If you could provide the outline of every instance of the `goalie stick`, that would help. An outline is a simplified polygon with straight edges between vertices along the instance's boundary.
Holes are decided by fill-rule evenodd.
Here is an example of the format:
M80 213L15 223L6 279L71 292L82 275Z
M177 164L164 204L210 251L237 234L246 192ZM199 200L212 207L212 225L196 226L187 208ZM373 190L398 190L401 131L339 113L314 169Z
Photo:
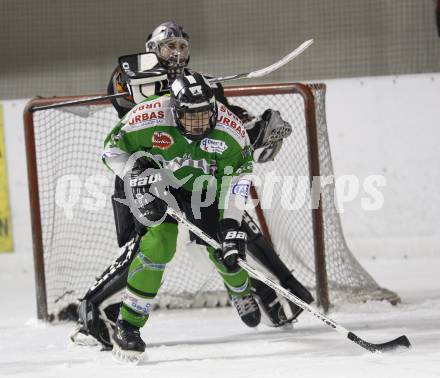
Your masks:
M86 99L69 101L61 102L48 105L39 106L33 107L29 110L32 112L43 110L51 109L68 106L72 106L90 103L102 101L110 99L115 98L123 97L129 95L129 92L120 93L109 95L105 95L87 98Z
M301 54L315 41L311 39L304 42L298 47L278 61L267 67L251 72L208 79L210 83L218 83L228 81L241 79L262 77L267 75L280 68ZM86 99L69 101L48 105L38 106L31 109L32 112L37 111L62 107L67 106L72 106L95 102L115 98L124 97L130 95L129 91L115 94L93 97Z
M261 281L273 289L287 299L303 309L309 312L327 325L331 327L351 341L359 345L370 352L382 352L393 351L400 347L404 347L409 348L411 345L409 339L404 335L387 342L377 344L366 341L344 327L338 324L328 317L294 295L289 291L250 265L245 261L239 258L238 263L241 267L254 277ZM186 227L190 231L212 246L217 249L221 248L220 244L190 222L185 219L181 214L173 209L168 207L167 214Z
M216 78L207 79L212 83L216 83L234 80L248 78L252 78L263 77L276 70L283 66L295 58L306 50L315 40L311 39L304 42L298 47L287 55L275 63L267 67L251 72L233 75Z

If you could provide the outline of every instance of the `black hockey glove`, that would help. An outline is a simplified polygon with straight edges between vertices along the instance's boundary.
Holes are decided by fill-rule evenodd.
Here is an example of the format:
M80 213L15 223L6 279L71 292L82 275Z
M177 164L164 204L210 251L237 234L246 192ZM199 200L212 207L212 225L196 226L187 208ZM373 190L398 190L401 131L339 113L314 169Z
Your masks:
M130 187L132 192L131 211L136 216L144 217L148 222L157 222L162 219L165 214L167 207L167 205L164 199L169 194L165 185L162 173L157 169L148 169L145 171L141 168L136 167L131 172L129 180ZM139 218L138 220L143 223Z
M219 262L226 266L226 268L231 272L236 272L239 268L237 261L238 258L245 259L245 255L247 236L245 232L241 231L239 223L233 219L224 219L220 221L219 230L219 240L221 244L221 249L216 251L216 257Z
M264 163L273 160L280 150L284 139L288 137L292 132L292 126L282 118L279 111L271 109L266 109L258 118L245 126L249 136L254 152L253 158L256 163Z
M246 129L250 138L251 143L254 150L261 148L273 146L289 136L292 132L292 126L282 118L279 111L271 109L266 109L256 120L246 125Z

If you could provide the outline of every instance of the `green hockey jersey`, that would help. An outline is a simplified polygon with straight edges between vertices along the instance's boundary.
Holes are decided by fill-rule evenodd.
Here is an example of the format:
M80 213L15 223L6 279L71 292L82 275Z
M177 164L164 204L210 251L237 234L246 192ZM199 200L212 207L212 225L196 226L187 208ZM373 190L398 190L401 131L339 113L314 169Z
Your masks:
M114 128L105 140L105 149L102 156L104 163L116 174L122 178L127 172L130 167L126 164L131 154L141 151L145 151L152 155L156 161L160 161L162 166L172 173L177 181L183 182L183 189L189 192L200 189L200 183L214 188L221 212L221 218L232 218L240 222L243 214L243 207L250 190L252 167L252 149L250 145L248 136L240 120L224 105L217 102L218 111L217 124L207 137L200 141L192 141L186 138L178 129L170 105L170 96L153 96L135 106Z

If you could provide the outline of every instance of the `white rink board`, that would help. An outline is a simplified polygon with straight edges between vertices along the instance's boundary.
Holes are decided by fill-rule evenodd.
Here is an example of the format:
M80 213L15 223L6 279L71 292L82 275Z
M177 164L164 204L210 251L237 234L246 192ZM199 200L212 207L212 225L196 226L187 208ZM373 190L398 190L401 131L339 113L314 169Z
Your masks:
M440 74L422 74L416 75L336 80L327 81L327 121L330 143L336 175L356 175L361 183L370 175L384 175L387 185L381 189L384 196L384 206L378 211L364 211L361 206L361 199L365 192L361 190L359 196L344 205L345 212L341 215L344 233L355 256L383 258L389 256L398 257L437 256L440 245L440 190L440 171L438 167L440 156L438 145L440 134Z

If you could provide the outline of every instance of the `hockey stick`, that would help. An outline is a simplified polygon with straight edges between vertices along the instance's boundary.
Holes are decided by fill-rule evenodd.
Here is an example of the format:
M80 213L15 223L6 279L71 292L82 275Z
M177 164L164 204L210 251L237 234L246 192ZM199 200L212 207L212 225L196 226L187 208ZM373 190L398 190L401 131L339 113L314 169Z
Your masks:
M262 77L269 74L283 66L295 58L303 52L313 43L313 38L304 42L297 48L278 61L267 67L251 72L227 76L208 79L210 83L216 83L240 79ZM55 104L32 107L31 112L62 107L67 106L71 106L95 102L103 100L122 97L130 95L129 91L115 94L93 97L81 100L62 102ZM163 90L167 90L170 88L166 88Z
M109 99L123 97L131 94L128 92L121 92L123 93L119 93L110 95L106 95L77 100L63 102L47 105L32 107L30 110L31 112L50 109L68 106L72 106L101 101Z
M251 72L233 75L216 78L209 79L209 82L216 83L234 80L246 78L252 78L263 77L276 70L283 66L295 58L302 53L315 41L311 39L304 42L297 48L284 57L278 61L267 67Z
M238 264L250 274L270 287L287 299L303 309L309 312L327 325L331 327L344 336L353 342L359 345L370 352L382 352L393 351L400 347L404 347L409 348L411 345L409 339L404 335L390 341L378 344L367 342L355 334L332 320L294 295L289 291L250 265L242 259L238 259ZM183 217L180 213L169 207L166 212L169 215L207 243L217 250L221 248L219 243Z

